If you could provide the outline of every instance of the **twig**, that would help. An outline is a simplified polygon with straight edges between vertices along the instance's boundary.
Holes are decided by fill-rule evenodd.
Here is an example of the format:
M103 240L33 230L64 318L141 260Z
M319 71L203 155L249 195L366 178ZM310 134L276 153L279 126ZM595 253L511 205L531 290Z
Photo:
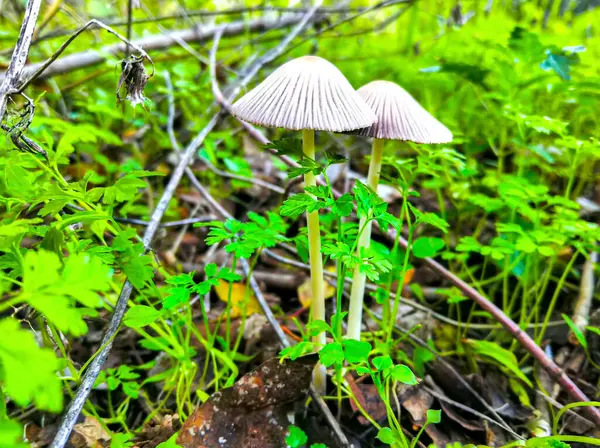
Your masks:
M126 43L104 46L98 50L90 50L69 55L57 60L44 71L44 77L49 77L70 72L75 70L100 64L105 61L108 55L116 55L124 52ZM174 31L168 36L161 34L149 36L130 43L149 51L167 48L176 44L176 38L188 42L203 42L211 39L216 31L221 25L216 26L196 27L184 30ZM302 16L295 14L280 18L262 18L250 21L238 21L227 24L223 36L235 36L249 32L251 33L288 27L297 24L302 20ZM38 71L43 62L24 66L23 75L29 76ZM4 79L6 73L0 73L0 80Z
M175 221L163 222L160 225L160 227L175 227L184 226L200 222L207 222L212 221L216 219L216 217L212 215L207 215L203 216L193 217ZM147 226L151 223L148 221L133 218L113 217L115 221L129 224Z
M458 321L436 312L416 301L400 296L400 302L417 310L424 312L442 322L459 327L464 326L464 323ZM282 256L268 249L264 249L263 254L279 262L305 270L309 271L310 267L308 264ZM476 330L493 330L502 328L501 324L487 324L469 323L469 329ZM366 289L370 291L377 291L379 287L372 283L366 283ZM337 274L333 272L324 271L324 276L331 278L333 280L337 280ZM567 324L563 321L553 321L548 324L551 326L564 326ZM543 324L529 324L526 328L536 328ZM396 298L396 293L389 293L390 299ZM352 280L350 278L346 278L344 283L351 284Z
M25 68L34 31L41 4L41 0L30 0L27 4L18 39L16 44L7 70L1 80L0 89L0 124L2 121L5 113L9 94L18 93L17 89L20 77Z
M426 264L460 289L465 295L473 300L482 308L493 316L495 320L501 324L514 338L518 340L521 344L542 367L548 372L552 379L559 383L572 398L580 402L590 402L589 398L584 393L558 365L544 353L543 349L539 347L531 337L518 326L518 325L490 300L485 297L464 281L449 271L439 263L431 258L424 258ZM594 407L586 407L585 409L596 424L600 427L600 410ZM404 250L408 250L408 243L403 237L399 236L399 244ZM394 229L385 235L393 240L396 237Z
M455 401L446 396L443 392L438 390L434 389L435 383L429 382L430 387L426 386L422 386L425 391L434 397L441 401L451 405L466 412L474 415L480 418L488 421L495 424L503 429L508 431L513 437L517 437L518 439L523 440L523 438L513 431L510 427L506 427L495 420L480 412L472 408L461 403Z
M431 352L439 363L449 370L461 384L467 390L498 420L493 422L503 428L517 438L522 438L517 434L516 434L497 412L480 394L475 391L468 381L463 378L455 369L455 368L434 350L430 347L428 343L420 338L415 334L402 327L397 324L394 324L394 328L401 333L406 335L417 344ZM382 320L382 315L373 312L369 312L377 319Z
M37 64L32 67L37 67L31 76L21 84L18 90L19 93L23 92L26 87L37 78L41 76L43 72L47 70L49 66L55 62L58 58L70 44L74 40L82 33L93 26L104 29L115 36L127 46L125 48L126 54L130 46L131 47L138 51L142 57L146 59L152 64L153 70L151 76L154 74L154 64L148 54L143 50L141 46L124 37L110 27L95 19L92 19L84 25L65 41L51 57L41 64Z
M584 263L581 276L580 289L578 297L574 307L573 322L582 333L585 333L585 328L589 322L589 318L594 292L594 286L595 282L594 277L594 266L598 260L598 256L597 252L591 252L588 259ZM571 330L569 336L571 343L577 344L578 342L577 338Z
M341 25L349 22L361 16L373 11L386 7L404 3L413 4L417 0L387 0L369 7L368 7L363 10L358 12L339 21L321 29L314 33L308 36L303 40L288 49L281 55L284 55L292 51L296 48L316 37ZM407 10L407 7L400 12L400 15Z
M132 25L139 25L149 23L154 23L185 18L200 17L211 17L249 14L259 12L298 13L306 13L311 8L301 7L286 7L264 6L258 6L256 7L247 7L226 9L210 11L209 10L187 11L182 14L164 15L151 18L132 19ZM321 16L337 14L344 14L364 11L367 7L322 7L317 10L317 14ZM72 30L60 30L56 31L52 31L34 40L33 44L46 40L70 34L74 31ZM128 26L128 20L124 20L120 18L104 19L105 24L115 27Z
M228 178L238 180L256 185L270 190L283 195L287 191L283 188L278 186L260 179L252 177L246 177L238 175L221 170L213 165L209 160L203 158L202 162L213 172L219 176Z

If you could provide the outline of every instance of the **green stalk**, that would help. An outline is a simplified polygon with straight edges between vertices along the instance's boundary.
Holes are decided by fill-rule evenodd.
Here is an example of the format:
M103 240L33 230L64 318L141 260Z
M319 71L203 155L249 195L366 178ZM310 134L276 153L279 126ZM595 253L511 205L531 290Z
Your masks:
M346 337L353 339L360 340L363 302L365 290L366 279L366 275L360 271L359 266L356 266L354 270L349 309L348 327ZM381 139L373 139L372 152L368 175L368 184L371 189L376 192L380 176L384 141ZM362 248L368 249L370 245L372 221L367 221L367 215L360 218L359 229L363 229L358 238L357 255L360 256Z
M316 320L325 320L324 282L319 220L318 211L307 213L307 220L312 293L311 314L311 319ZM303 130L303 153L307 157L315 161L314 130ZM326 371L324 366L318 364L313 373L313 383L316 390L320 393L324 393L326 385ZM316 186L316 178L313 172L309 172L304 175L305 187ZM313 342L322 346L326 345L326 337L325 333L321 333L313 338Z

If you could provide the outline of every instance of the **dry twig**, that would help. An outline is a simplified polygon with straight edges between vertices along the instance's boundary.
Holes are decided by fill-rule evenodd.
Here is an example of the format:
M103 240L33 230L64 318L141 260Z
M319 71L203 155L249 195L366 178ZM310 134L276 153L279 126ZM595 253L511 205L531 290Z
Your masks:
M27 4L18 39L16 44L7 70L1 79L0 90L0 124L2 121L5 113L9 95L20 92L18 90L19 81L26 67L25 64L27 60L32 39L35 29L35 27L41 4L41 0L30 0Z

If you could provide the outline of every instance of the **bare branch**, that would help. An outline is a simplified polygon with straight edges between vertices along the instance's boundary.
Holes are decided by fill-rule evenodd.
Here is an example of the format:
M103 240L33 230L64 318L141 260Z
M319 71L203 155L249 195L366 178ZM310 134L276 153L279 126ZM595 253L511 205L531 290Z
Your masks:
M0 124L5 114L8 96L15 92L27 59L41 4L41 0L30 0L27 5L17 42L14 49L9 66L1 80L0 89Z
M40 77L48 68L66 49L78 36L89 28L96 27L104 29L119 39L126 45L125 50L131 47L138 51L143 58L148 60L152 64L153 70L150 78L154 73L154 65L151 59L142 47L130 41L108 26L97 20L92 19L78 30L64 42L58 50L48 59L44 62L36 65L37 68L29 78L21 84L18 90L19 93L24 91L24 89L36 79Z
M83 68L101 64L107 59L107 55L115 55L123 53L126 49L126 43L105 46L98 50L90 50L66 56L55 61L43 71L44 78L71 72ZM149 36L132 42L137 48L143 48L147 51L159 50L175 45L180 41L191 42L204 42L210 40L222 25L195 27L190 29L175 31L166 36L162 34ZM254 33L288 27L298 23L302 20L302 15L292 14L279 18L262 18L250 21L238 21L227 24L223 32L223 36L235 36L249 32ZM22 76L30 77L42 67L45 63L38 63L25 66ZM0 80L4 79L6 73L0 73Z

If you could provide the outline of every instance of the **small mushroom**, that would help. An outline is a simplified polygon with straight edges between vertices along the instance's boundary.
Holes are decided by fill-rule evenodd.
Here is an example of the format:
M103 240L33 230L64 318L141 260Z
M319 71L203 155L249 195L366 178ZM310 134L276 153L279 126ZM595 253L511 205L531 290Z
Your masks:
M291 130L302 130L303 153L305 157L315 160L314 130L337 132L354 130L371 126L377 118L340 71L334 65L322 58L313 56L304 56L285 63L233 105L232 114L238 118L260 126L280 128ZM324 285L319 222L318 211L307 213L307 218L312 295L311 315L313 319L325 320ZM313 377L315 389L324 392L326 376L324 368L317 368ZM316 185L315 175L311 172L304 175L304 183L307 187ZM315 342L325 345L325 333L315 337Z
M441 123L426 111L410 94L396 84L388 81L374 81L358 89L358 93L375 113L377 117L377 122L367 128L361 129L353 133L373 138L371 158L368 175L368 184L376 193L379 182L383 152L384 140L394 140L411 141L416 143L433 144L447 143L452 141L452 133ZM348 320L347 337L360 340L362 316L362 309L364 296L366 277L357 267L354 271L352 285ZM369 248L371 237L371 222L366 223L366 217L362 217L359 224L359 229L364 229L360 235L357 247L357 254L364 248Z

